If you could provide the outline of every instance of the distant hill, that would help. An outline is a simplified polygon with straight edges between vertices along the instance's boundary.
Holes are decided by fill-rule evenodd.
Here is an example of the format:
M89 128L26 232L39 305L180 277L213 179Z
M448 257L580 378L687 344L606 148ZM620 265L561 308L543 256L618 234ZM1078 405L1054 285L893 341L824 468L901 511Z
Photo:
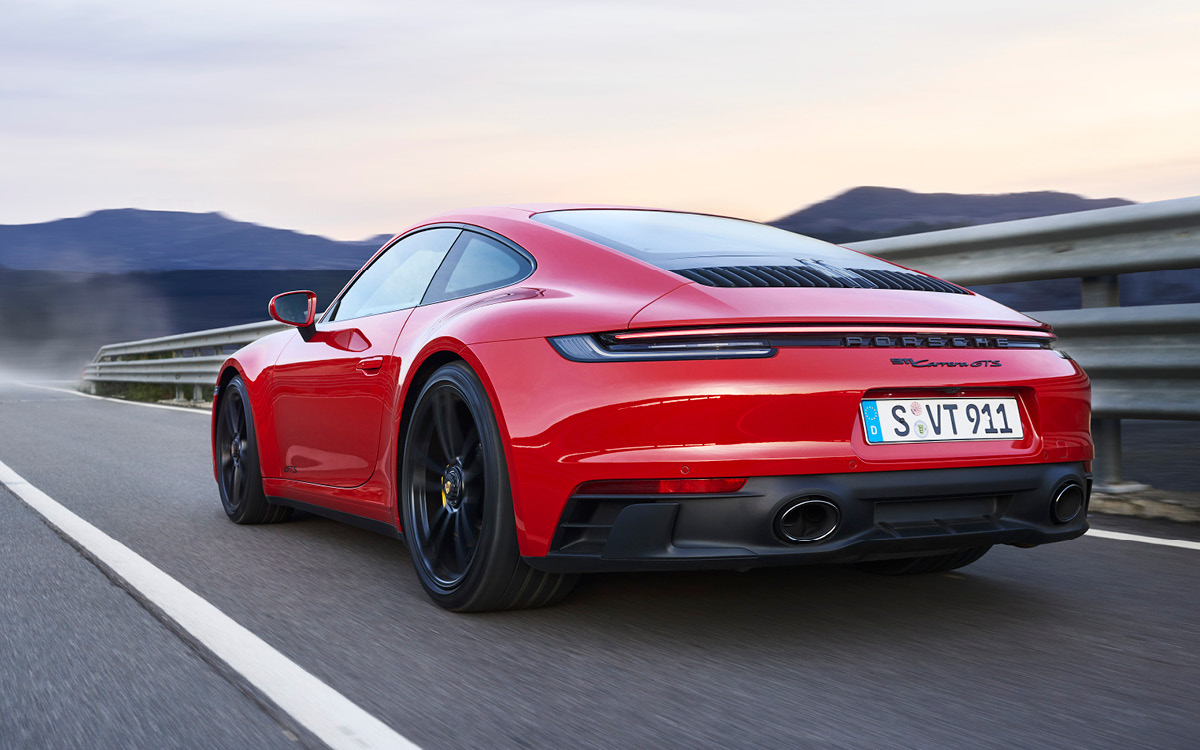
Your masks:
M222 269L237 270L357 270L390 235L382 235L358 242L341 242L313 235L233 220L219 213L198 213L128 209L102 210L80 217L27 225L0 225L0 265L10 269L113 273L152 271Z
M16 270L47 270L95 273L196 270L357 270L391 235L381 235L350 243L231 219L221 214L110 208L78 217L26 225L0 225L0 267ZM844 243L956 227L1130 204L1119 198L1090 199L1071 194L1047 191L998 195L922 194L894 188L858 187L772 222L776 226L837 243Z
M858 187L769 223L778 227L839 244L951 228L1126 205L1133 202L1119 198L1091 199L1068 193L1045 191L989 195L941 193L917 193L895 188L875 187Z

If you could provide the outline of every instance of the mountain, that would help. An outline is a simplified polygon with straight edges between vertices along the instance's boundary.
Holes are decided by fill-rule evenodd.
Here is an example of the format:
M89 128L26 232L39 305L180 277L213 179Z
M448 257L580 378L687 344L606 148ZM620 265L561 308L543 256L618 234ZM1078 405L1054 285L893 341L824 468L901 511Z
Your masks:
M358 242L340 242L317 236L233 220L221 214L129 209L100 210L81 217L24 225L0 225L0 266L23 270L57 270L100 273L214 269L251 270L357 270L390 235L382 235Z
M839 244L965 226L1081 211L1130 204L1127 200L1117 198L1091 199L1068 193L1045 191L993 195L936 193L917 193L895 188L875 187L857 187L769 223L778 227Z
M16 270L51 270L96 273L196 270L356 270L392 235L380 235L360 241L342 242L323 237L233 220L219 213L111 209L38 224L0 225L0 267ZM1123 199L1089 199L1071 194L1047 191L999 195L921 194L894 188L858 187L770 223L783 228L838 243L1129 204Z

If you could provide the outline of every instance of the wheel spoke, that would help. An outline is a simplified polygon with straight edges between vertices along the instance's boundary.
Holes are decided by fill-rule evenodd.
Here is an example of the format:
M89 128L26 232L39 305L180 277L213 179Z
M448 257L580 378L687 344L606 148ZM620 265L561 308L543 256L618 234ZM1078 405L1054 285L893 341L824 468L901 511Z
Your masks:
M469 554L466 543L464 528L467 524L465 514L459 512L455 526L454 543L454 550L458 568L460 572L465 571L469 558Z
M470 483L482 476L483 470L482 462L476 459L468 466L463 469L463 479L464 483Z
M450 513L444 509L439 509L433 521L428 524L428 538L430 542L430 546L434 549L435 553L439 548L444 546L446 533L450 525L449 522Z
M249 475L244 465L239 462L238 471L239 496L244 498L248 495L249 487Z
M444 391L436 391L431 406L434 432L439 447L446 462L450 461L454 455L448 433L450 428L445 423L445 410L443 406L445 399Z
M462 436L456 413L456 400L447 389L442 389L438 393L433 405L435 427L443 454L448 463L453 461L458 454L458 450L462 442Z
M460 535L467 546L473 548L478 540L478 531L473 520L465 513L459 513L463 517L460 523Z
M445 568L452 568L453 546L449 538L453 530L453 524L450 512L442 511L436 520L431 530L429 550L431 560L434 564L435 570L438 563Z
M229 394L225 399L222 405L222 420L230 435L237 431L237 422L235 401L237 396Z
M446 466L437 462L427 453L422 453L421 458L422 462L427 470L437 475L439 475L445 470Z
M457 408L458 398L447 390L443 402L445 424L448 431L447 435L450 445L455 451L451 456L456 456L458 450L463 442L462 430Z
M232 432L236 433L240 431L240 417L241 407L239 395L234 394L229 399L227 404L229 420Z
M459 453L457 457L461 463L465 466L468 460L475 453L474 449L479 439L478 428L472 423L470 430L460 445Z
M229 493L232 507L236 507L240 506L243 495L242 491L243 483L242 479L244 472L239 465L235 464L233 470L229 489Z

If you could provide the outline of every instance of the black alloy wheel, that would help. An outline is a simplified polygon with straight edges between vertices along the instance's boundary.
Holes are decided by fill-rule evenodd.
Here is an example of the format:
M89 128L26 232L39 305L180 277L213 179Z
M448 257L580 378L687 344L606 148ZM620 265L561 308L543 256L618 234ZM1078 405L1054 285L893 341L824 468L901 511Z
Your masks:
M463 395L450 384L446 383L428 392L428 402L422 414L425 424L413 449L419 452L419 463L414 468L412 491L416 522L413 527L412 541L421 547L422 557L439 586L448 589L457 586L467 573L477 551L483 522L483 499L486 488L479 433Z
M576 578L532 570L520 557L509 480L499 430L486 392L471 368L458 361L438 369L424 385L410 419L401 466L400 497L403 531L419 578L428 595L441 606L456 611L480 611L544 606L563 597Z
M214 407L217 411L217 422L215 432L215 443L218 462L218 482L223 506L228 517L237 524L273 523L285 520L291 516L291 508L270 503L264 494L255 431L246 388L240 376L235 376L222 390L219 400Z

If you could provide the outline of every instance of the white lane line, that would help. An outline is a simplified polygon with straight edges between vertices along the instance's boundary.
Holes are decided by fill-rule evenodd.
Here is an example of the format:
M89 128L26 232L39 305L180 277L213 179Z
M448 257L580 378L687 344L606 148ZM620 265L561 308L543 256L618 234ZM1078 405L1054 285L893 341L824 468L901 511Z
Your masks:
M1085 535L1108 539L1138 542L1149 544L1195 550L1200 550L1200 542L1181 540L1157 538L1120 532L1108 531L1096 529L1090 529Z
M207 409L182 407L163 404L151 403L106 397L85 393L71 389L48 386L25 382L21 382L17 384L26 387L69 394L82 397L106 401L152 408L172 410L198 414L211 418L211 411Z
M0 461L0 482L46 519L49 524L79 545L136 591L297 722L334 750L367 750L375 748L418 750L417 746L291 660L172 577L74 513L26 481L4 463Z

